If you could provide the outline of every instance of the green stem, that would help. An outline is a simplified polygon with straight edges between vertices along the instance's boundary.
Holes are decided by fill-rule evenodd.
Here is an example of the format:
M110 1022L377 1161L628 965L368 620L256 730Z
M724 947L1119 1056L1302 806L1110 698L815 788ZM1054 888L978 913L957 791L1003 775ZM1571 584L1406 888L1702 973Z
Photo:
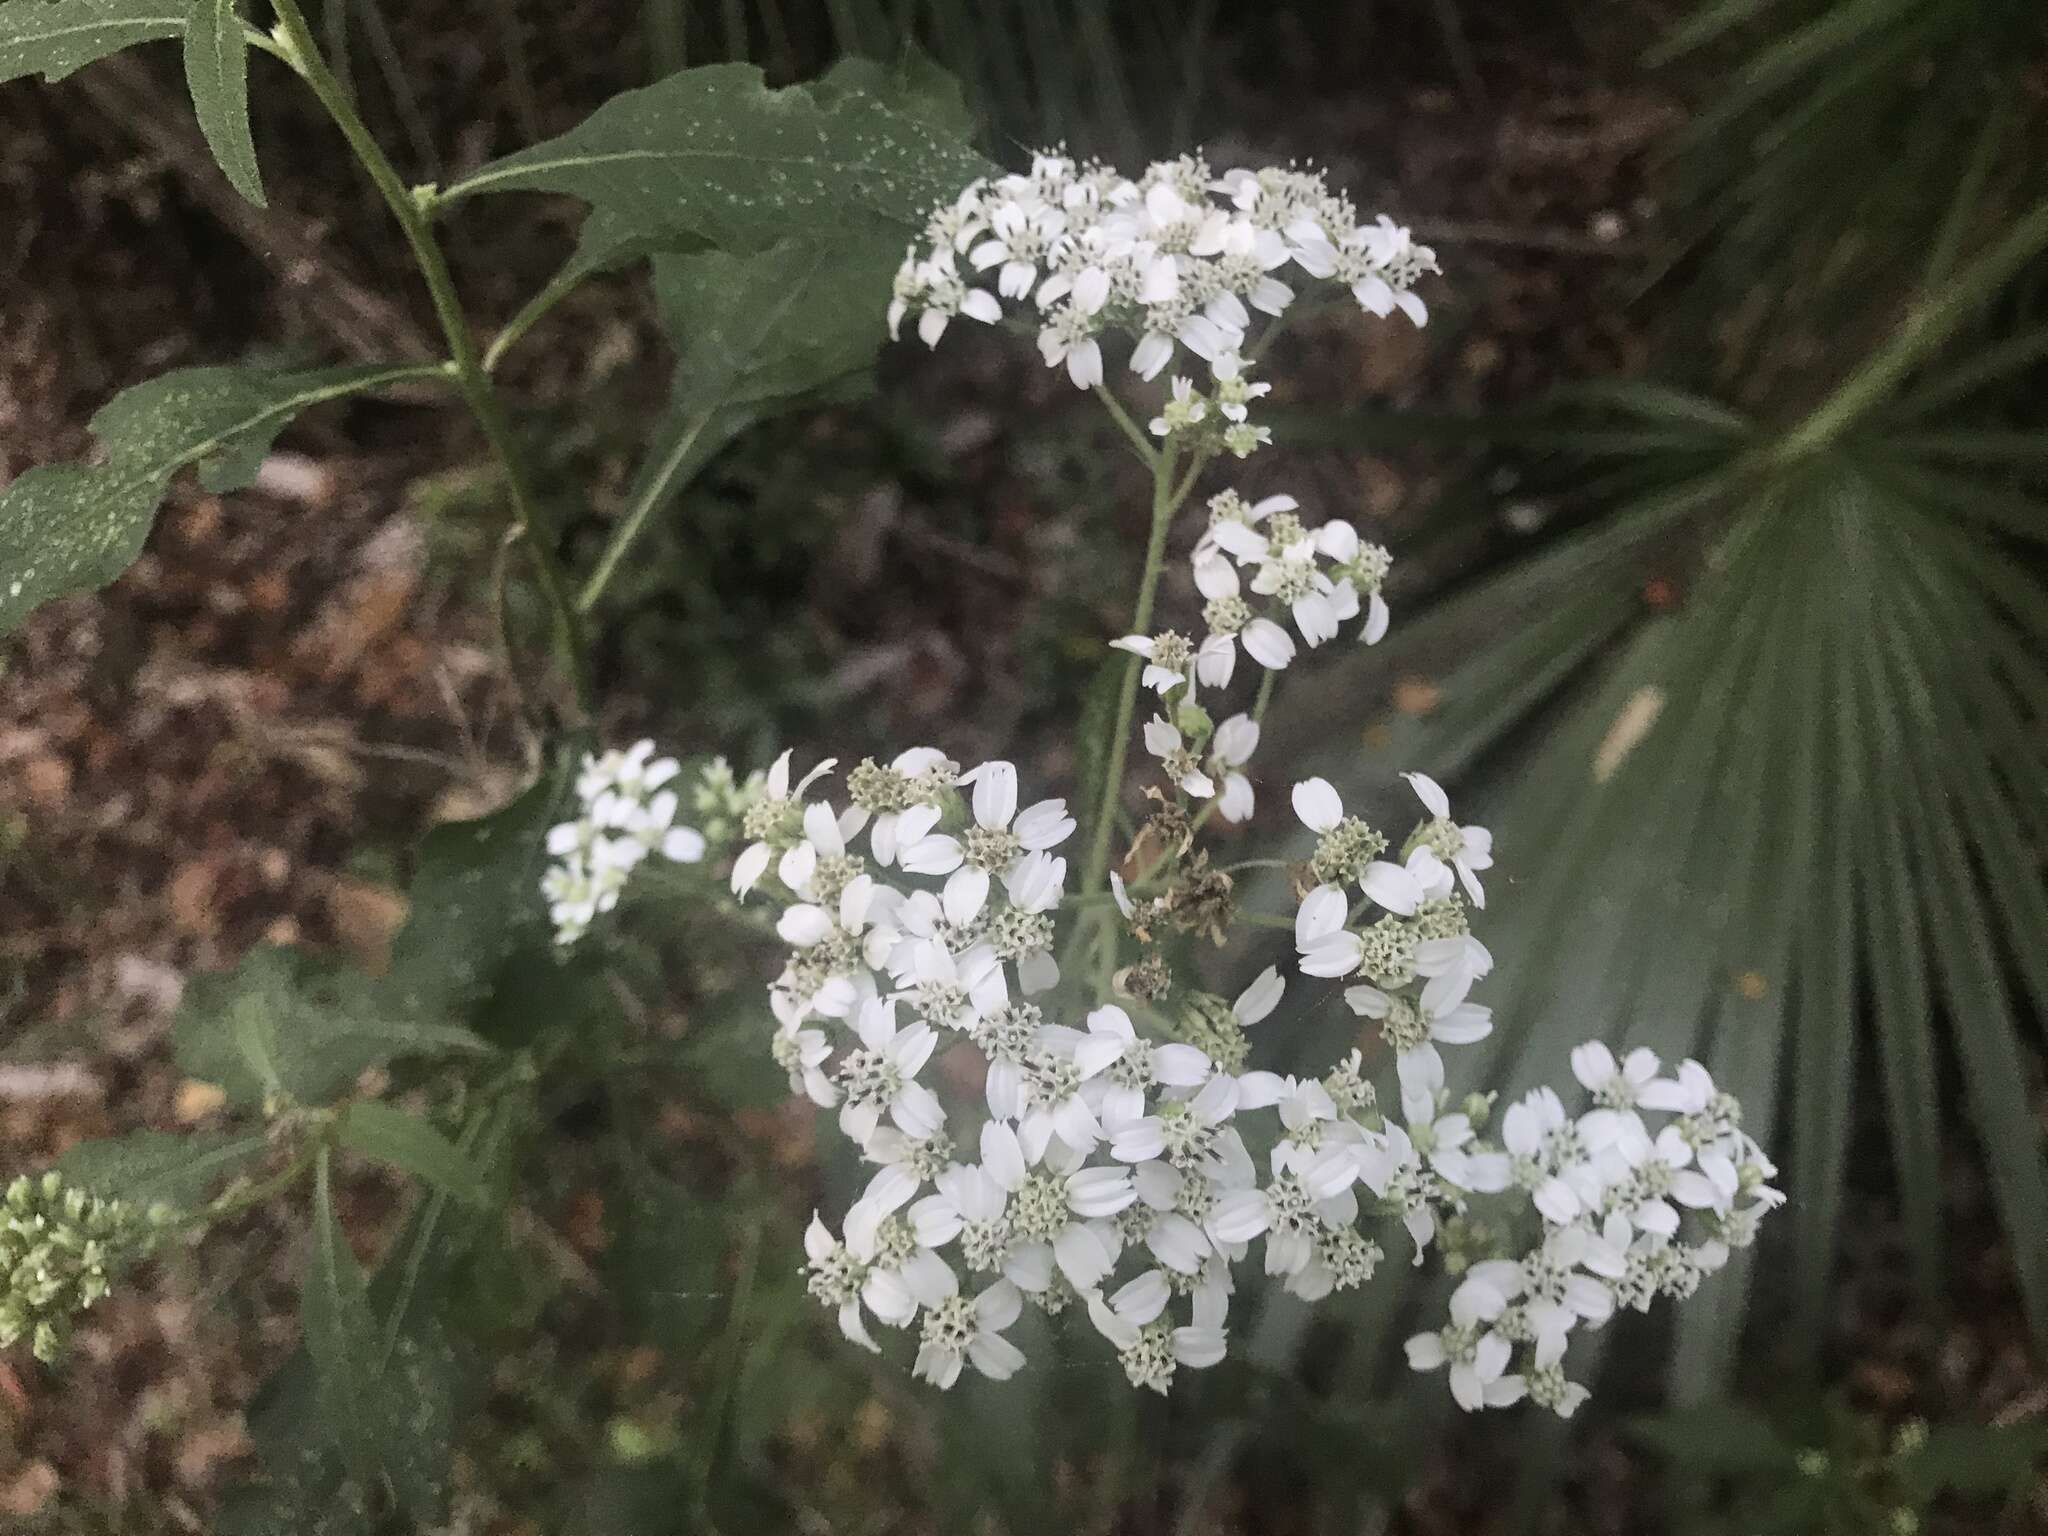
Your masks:
M2048 245L2048 198L2019 218L1996 244L1956 275L1940 294L1912 307L1885 344L1808 416L1781 439L1770 456L1781 465L1825 451L1893 392L1894 388L1962 325L1971 312Z
M571 604L566 579L554 553L558 534L532 490L505 411L485 369L445 257L422 207L363 122L346 92L324 61L297 0L273 0L283 54L319 99L397 221L430 294L436 317L447 340L456 383L504 473L513 504L514 526L526 546L537 583L553 618L555 651L571 677L579 714L588 715L592 694L579 617Z
M493 339L483 355L482 366L487 373L494 373L506 354L548 313L563 299L576 290L592 273L579 262L573 260L563 266L542 290L521 309Z
M182 1227L210 1227L235 1217L264 1204L295 1187L312 1169L319 1151L325 1144L325 1135L311 1136L296 1152L285 1168L267 1180L225 1193L198 1210L183 1214L175 1225Z
M1099 893L1106 885L1113 828L1123 782L1130 732L1144 660L1132 655L1125 668L1096 817L1080 892L1083 897ZM1155 457L1151 529L1138 593L1128 634L1149 633L1174 506L1171 496L1171 455Z
M680 469L716 413L705 410L692 421L659 467L650 475L642 491L613 530L595 568L575 598L577 613L586 615L596 606L604 591L649 518L663 502Z
M1142 461L1157 474L1163 451L1155 447L1107 386L1102 384L1092 391L1100 400Z

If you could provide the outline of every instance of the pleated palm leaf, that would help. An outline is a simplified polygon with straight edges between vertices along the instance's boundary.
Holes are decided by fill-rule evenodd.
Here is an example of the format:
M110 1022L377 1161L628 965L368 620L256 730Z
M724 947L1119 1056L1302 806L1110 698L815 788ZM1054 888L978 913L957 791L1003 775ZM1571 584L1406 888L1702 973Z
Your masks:
M1579 425L1550 435L1589 486L1592 515L1412 622L1391 659L1397 668L1462 655L1432 678L1440 703L1323 766L1363 798L1401 767L1444 769L1495 829L1503 884L1483 923L1496 957L1497 1035L1466 1058L1472 1078L1520 1089L1560 1077L1570 1045L1590 1035L1702 1060L1750 1109L1759 1135L1782 1153L1790 1238L1787 1347L1809 1359L1823 1340L1861 1068L1880 1085L1894 1175L1920 1281L1938 1295L1944 1272L1941 1074L1953 1062L2033 1325L2048 1335L2048 1168L2025 1042L2048 987L2048 665L2048 436L1958 426L2048 353L2045 327L1914 377L1918 364L2048 245L2046 203L1903 323L1866 366L1792 430L1772 433L1722 405L1669 388L1627 384L1577 392ZM1694 1394L1724 1378L1745 1305L1747 1257L1680 1312L1677 1378ZM1351 664L1385 683L1386 659ZM1364 1347L1384 1343L1384 1315Z

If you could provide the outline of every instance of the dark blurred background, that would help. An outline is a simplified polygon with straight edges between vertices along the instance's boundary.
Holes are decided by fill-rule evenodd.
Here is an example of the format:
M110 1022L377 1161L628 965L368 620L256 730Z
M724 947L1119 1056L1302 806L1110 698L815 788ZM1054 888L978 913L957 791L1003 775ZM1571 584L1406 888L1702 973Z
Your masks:
M1311 763L1368 803L1401 767L1434 772L1497 834L1495 1033L1472 1073L1515 1089L1561 1077L1568 1045L1590 1036L1703 1059L1746 1103L1792 1198L1757 1250L1680 1314L1603 1333L1595 1402L1567 1434L1515 1413L1457 1423L1401 1378L1397 1342L1427 1304L1396 1275L1317 1311L1246 1297L1236 1361L1162 1402L1133 1403L1106 1361L937 1397L840 1346L794 1275L800 1225L832 1179L770 1064L747 960L649 943L661 1038L687 1083L562 1104L508 1261L476 1281L487 1386L456 1430L455 1531L1798 1532L2046 1530L2048 1206L2039 1003L2048 993L2048 595L2042 587L2048 338L2048 23L2037 0L1375 0L1323 6L924 0L327 0L319 21L371 124L410 181L445 182L677 67L746 58L780 82L917 46L957 76L998 161L1054 141L1129 166L1200 144L1215 165L1306 160L1438 249L1428 329L1318 318L1275 349L1274 448L1241 481L1350 518L1397 553L1390 640L1288 677L1269 760ZM374 965L401 915L404 852L426 826L501 805L535 761L502 650L495 473L461 413L425 398L330 407L289 431L247 494L177 489L143 561L106 593L44 609L0 655L0 1164L33 1167L83 1134L208 1124L218 1099L171 1065L164 1026L186 979L267 940L331 947ZM1093 413L1014 339L961 335L885 351L872 386L741 433L679 497L597 615L605 734L757 765L789 743L846 757L935 738L961 759L1001 751L1064 784L1076 716L1127 598L1144 505ZM256 61L270 210L251 209L221 180L181 98L175 50L151 48L0 95L0 478L89 452L88 417L118 389L182 363L431 356L432 318L389 220L311 103ZM249 1403L294 1339L290 1217L258 1215L95 1312L65 1375L0 1361L0 1516L25 1533L201 1531L267 1431ZM662 409L671 360L642 278L599 280L554 311L501 372L574 563L595 557ZM444 223L462 288L486 331L513 317L573 246L580 205L517 197L467 205ZM1274 1066L1327 1060L1349 1017L1274 1020ZM373 1234L399 1217L391 1187L351 1181L352 1223Z

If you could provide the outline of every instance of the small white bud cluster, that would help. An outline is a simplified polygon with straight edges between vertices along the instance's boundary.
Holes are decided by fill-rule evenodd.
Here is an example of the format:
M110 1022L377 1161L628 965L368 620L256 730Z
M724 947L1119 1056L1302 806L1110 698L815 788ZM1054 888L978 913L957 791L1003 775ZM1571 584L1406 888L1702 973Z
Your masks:
M541 879L559 946L574 945L599 914L613 910L635 869L654 853L674 862L693 863L703 859L706 845L703 836L692 828L674 824L680 798L668 785L682 771L675 758L653 758L654 742L645 739L626 750L586 756L576 782L579 815L550 829L545 846L555 861Z

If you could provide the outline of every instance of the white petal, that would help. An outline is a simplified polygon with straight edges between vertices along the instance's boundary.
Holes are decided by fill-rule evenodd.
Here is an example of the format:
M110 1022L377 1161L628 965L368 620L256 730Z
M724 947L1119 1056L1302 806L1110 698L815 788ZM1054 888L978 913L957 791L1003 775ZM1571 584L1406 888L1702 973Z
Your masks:
M1325 779L1314 777L1294 785L1292 792L1292 802L1297 815L1310 829L1319 832L1329 832L1342 821L1343 811L1341 799L1333 786Z

